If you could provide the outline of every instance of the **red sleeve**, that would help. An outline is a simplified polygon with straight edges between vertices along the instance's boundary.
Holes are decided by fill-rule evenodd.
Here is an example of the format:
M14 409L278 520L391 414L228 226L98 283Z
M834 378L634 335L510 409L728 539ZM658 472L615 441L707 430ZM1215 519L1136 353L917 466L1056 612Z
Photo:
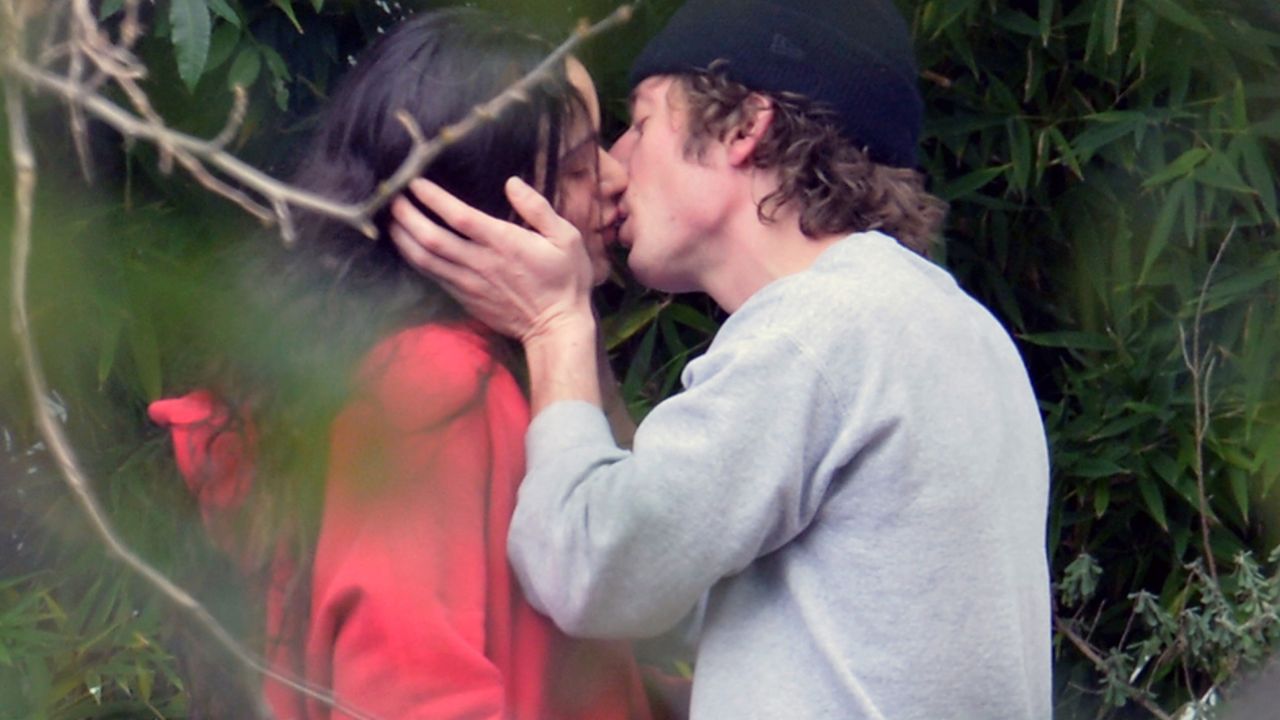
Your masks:
M314 569L312 617L307 649L308 677L333 688L337 697L372 716L406 719L505 718L503 676L486 654L486 580L490 538L486 513L495 449L487 406L494 401L495 377L506 373L494 363L478 337L466 331L429 326L409 330L379 345L363 365L360 388L334 424L324 516ZM501 391L518 393L513 382L504 382Z
M206 529L221 549L238 558L240 550L233 519L245 500L252 482L252 462L253 430L246 424L232 425L227 407L207 390L198 390L180 397L159 400L149 404L148 413L154 422L169 429L178 468L190 492L197 500Z

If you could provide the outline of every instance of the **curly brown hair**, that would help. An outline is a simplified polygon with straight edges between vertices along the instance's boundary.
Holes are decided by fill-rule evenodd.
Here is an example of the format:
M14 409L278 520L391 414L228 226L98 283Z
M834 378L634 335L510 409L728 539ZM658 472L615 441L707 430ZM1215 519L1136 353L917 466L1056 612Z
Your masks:
M710 138L721 139L748 121L763 105L750 99L754 94L768 99L773 109L772 122L752 154L752 164L758 168L777 171L780 185L760 201L757 212L762 222L772 222L780 208L793 202L799 205L801 231L810 237L832 234L878 230L895 238L904 246L926 257L941 231L948 204L927 192L922 172L874 163L866 152L841 136L831 111L795 93L761 93L726 78L722 61L703 71L678 75L674 85L683 91L689 125L685 151L690 156L700 156Z

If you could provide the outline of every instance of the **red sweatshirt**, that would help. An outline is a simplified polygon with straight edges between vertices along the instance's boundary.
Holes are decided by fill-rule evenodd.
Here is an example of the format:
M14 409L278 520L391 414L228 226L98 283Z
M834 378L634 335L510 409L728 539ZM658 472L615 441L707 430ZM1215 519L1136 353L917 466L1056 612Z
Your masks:
M530 417L527 402L511 374L491 357L484 339L465 327L428 325L407 329L379 343L362 362L353 396L333 424L324 513L313 568L310 611L303 644L276 643L267 651L274 666L334 692L340 700L363 713L388 720L475 718L645 719L651 716L628 645L569 639L525 602L506 559L506 536L524 466L524 434ZM179 467L200 503L206 525L224 547L232 548L234 539L219 519L243 500L251 482L252 431L216 433L226 420L225 409L206 392L153 403L151 418L171 428ZM349 717L268 680L263 689L280 720L316 720ZM277 587L267 597L267 632L278 635L286 621ZM280 586L292 573L290 558L278 553L274 574Z

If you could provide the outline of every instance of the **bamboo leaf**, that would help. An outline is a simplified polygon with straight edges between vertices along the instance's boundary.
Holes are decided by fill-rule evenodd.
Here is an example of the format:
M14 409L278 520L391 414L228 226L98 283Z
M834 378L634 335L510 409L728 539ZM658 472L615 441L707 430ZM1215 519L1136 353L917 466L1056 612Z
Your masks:
M1248 126L1248 118L1243 80L1242 78L1237 78L1234 84L1233 93L1232 116L1234 129L1244 131Z
M1236 168L1223 153L1212 153L1204 164L1197 169L1193 176L1197 181L1209 186L1247 195L1253 195L1254 191L1245 181Z
M1164 501L1162 494L1154 481L1148 476L1143 475L1137 478L1138 491L1142 497L1146 510L1162 529L1168 531L1168 523Z
M1205 36L1210 36L1211 34L1207 26L1194 15L1185 9L1175 0L1142 0L1152 11L1165 20L1173 24Z
M1120 26L1123 15L1124 0L1105 0L1104 6L1105 10L1103 33L1104 48L1107 55L1115 54L1118 50L1119 46Z
M1115 342L1107 336L1102 334L1080 331L1055 331L1039 333L1025 334L1017 336L1022 340L1031 344L1046 347L1054 347L1079 350L1113 351L1117 348Z
M97 380L99 388L103 386L109 376L114 365L116 350L119 344L119 340L124 323L123 315L115 311L106 314L102 327L103 337L99 351L97 367Z
M1190 179L1183 179L1175 183L1165 195L1164 203L1157 214L1149 239L1142 266L1137 283L1141 285L1145 284L1148 275L1155 262L1168 246L1173 226L1182 204L1191 192L1192 188Z
M715 321L686 304L679 302L673 302L663 310L664 314L670 315L674 320L687 327L712 335L719 329Z
M147 322L135 322L130 325L128 334L138 380L145 397L150 401L160 398L162 389L160 356L158 342L153 328Z
M1008 164L998 166L983 168L969 173L949 183L939 190L941 197L950 201L963 198L974 193L1005 173L1008 168Z
M1148 189L1188 175L1211 155L1209 148L1196 147L1186 151L1162 170L1154 174L1142 183L1143 189Z
M617 313L607 318L603 324L602 331L606 348L610 350L616 349L620 345L630 339L642 329L650 325L662 310L667 301L650 302L624 313Z
M1037 20L1042 46L1048 47L1050 34L1052 27L1052 18L1054 6L1053 0L1039 0L1038 7L1038 15Z
M1276 182L1262 145L1252 135L1242 135L1235 140L1239 145L1244 172L1250 186L1257 193L1259 202L1266 213L1274 223L1280 224L1280 213L1277 206Z
M1095 517L1100 518L1105 514L1109 506L1111 491L1109 484L1100 484L1095 490L1093 498L1094 511Z
M211 32L211 23L208 8L202 0L171 0L169 17L172 28L172 41L176 52L179 74L189 90L193 90L203 73L210 46Z

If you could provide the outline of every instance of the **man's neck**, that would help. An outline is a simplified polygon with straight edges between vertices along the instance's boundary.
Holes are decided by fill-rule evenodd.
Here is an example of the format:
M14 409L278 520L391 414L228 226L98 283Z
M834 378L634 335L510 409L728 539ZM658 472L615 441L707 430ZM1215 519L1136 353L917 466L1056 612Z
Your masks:
M801 231L797 214L780 212L772 222L762 223L752 207L750 216L741 216L727 228L728 259L712 276L705 278L704 290L728 313L734 312L759 290L778 279L807 270L824 251L843 238L846 234L833 234L810 238Z

